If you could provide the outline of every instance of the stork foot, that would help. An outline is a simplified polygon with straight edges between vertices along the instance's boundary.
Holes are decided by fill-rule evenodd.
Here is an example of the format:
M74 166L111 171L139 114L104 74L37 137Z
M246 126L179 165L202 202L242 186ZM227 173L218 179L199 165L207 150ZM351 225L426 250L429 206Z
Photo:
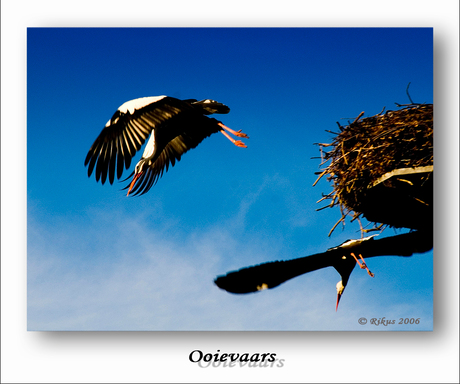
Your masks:
M250 137L246 134L241 131L243 130L240 130L236 131L226 126L222 123L219 122L218 125L225 130L231 133L236 136L245 138L249 138Z
M219 131L225 136L235 145L242 148L247 148L247 147L242 141L233 139L228 133L223 130ZM242 137L241 135L237 135L237 136ZM233 131L236 133L239 133L237 132Z
M234 135L240 137L244 138L248 138L250 137L246 134L241 131L243 130L237 130L239 131L234 131Z
M246 148L247 148L247 144L246 146L242 141L238 140L236 140L232 143L239 147Z

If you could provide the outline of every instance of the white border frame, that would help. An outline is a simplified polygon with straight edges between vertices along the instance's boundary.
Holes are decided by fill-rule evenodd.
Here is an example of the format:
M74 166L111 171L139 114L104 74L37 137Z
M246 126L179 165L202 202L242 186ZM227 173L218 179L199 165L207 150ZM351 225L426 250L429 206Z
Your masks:
M458 320L459 286L458 208L459 142L459 37L458 0L445 0L440 2L404 0L379 2L361 1L282 1L276 9L261 1L234 1L230 2L202 1L159 2L153 1L117 1L81 0L77 2L52 1L3 0L1 16L1 91L2 224L1 295L1 382L316 382L459 382ZM26 114L26 27L42 27L73 26L148 26L357 27L434 27L435 85L435 165L436 169L435 198L435 251L434 332L395 332L391 333L349 332L108 332L26 332ZM200 368L188 361L188 355L195 349L210 352L233 350L244 352L273 352L286 361L281 369L241 368Z

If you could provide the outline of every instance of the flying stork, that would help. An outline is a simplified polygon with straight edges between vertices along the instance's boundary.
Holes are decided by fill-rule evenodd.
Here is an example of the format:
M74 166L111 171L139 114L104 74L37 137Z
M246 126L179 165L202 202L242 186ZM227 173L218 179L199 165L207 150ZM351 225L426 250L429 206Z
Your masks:
M401 256L408 257L415 253L425 253L433 248L433 234L429 231L416 231L408 233L376 240L372 236L355 240L349 240L338 246L324 252L300 258L284 261L274 261L244 268L217 277L214 282L218 287L231 293L244 294L273 288L291 279L306 273L328 267L334 267L342 278L336 285L337 293L336 310L350 276L357 263L362 269L367 269L368 274L373 278L374 275L364 262L363 258L382 256Z
M165 96L139 98L128 101L121 105L108 122L89 150L84 163L88 168L88 178L95 169L96 182L100 180L104 184L107 178L112 185L116 175L120 180L124 167L128 169L135 154L149 137L142 156L131 174L126 180L133 176L131 183L123 189L129 188L127 195L132 191L134 195L141 195L149 191L170 165L174 166L184 153L195 147L206 138L215 133L220 131L234 144L239 147L246 148L244 143L231 137L226 131L235 136L243 138L248 138L247 134L232 130L216 119L207 117L212 114L226 114L231 110L226 105L210 99L198 101L194 99L180 100L176 98Z

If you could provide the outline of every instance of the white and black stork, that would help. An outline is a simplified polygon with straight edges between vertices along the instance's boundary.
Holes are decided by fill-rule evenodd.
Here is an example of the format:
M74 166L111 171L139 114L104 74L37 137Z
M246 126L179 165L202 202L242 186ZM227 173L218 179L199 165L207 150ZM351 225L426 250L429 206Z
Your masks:
M121 105L108 122L89 150L84 163L88 168L88 177L95 170L96 181L101 180L103 185L107 179L112 185L116 175L119 180L125 168L129 168L133 157L148 138L142 157L129 177L134 176L132 181L125 189L129 187L127 195L132 191L134 195L141 195L149 191L170 165L174 166L184 153L195 147L209 136L220 131L236 146L245 148L246 146L242 141L233 139L226 131L238 137L248 138L247 134L232 130L216 119L206 116L212 114L226 114L231 110L226 105L210 99L198 101L194 99L180 100L176 98L165 96L137 98Z
M431 231L417 231L376 240L372 236L356 240L349 240L338 246L321 253L290 260L269 262L240 269L217 277L214 281L218 287L231 293L244 294L274 288L288 280L312 271L328 267L334 267L341 276L341 280L336 284L337 294L336 310L350 276L356 264L367 271L370 276L375 276L369 270L364 262L363 258L382 256L411 256L415 253L425 253L433 248L433 235ZM358 261L358 256L362 261Z

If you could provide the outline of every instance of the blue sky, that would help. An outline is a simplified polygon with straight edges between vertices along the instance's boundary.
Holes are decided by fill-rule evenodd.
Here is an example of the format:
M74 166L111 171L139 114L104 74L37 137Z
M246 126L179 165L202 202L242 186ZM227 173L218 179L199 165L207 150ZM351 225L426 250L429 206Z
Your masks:
M27 33L27 128L28 330L431 330L433 325L433 280L432 251L409 258L383 257L370 259L368 265L375 274L374 280L361 270L354 270L336 314L335 310L336 284L341 278L333 268L306 274L271 290L249 295L232 295L215 287L212 279L226 272L266 261L289 259L320 252L351 238L360 238L358 223L346 223L345 228L338 227L329 239L327 235L341 214L337 208L316 212L321 194L332 188L325 179L313 187L319 166L317 142L330 142L337 120L344 124L364 111L366 117L379 113L384 106L395 110L395 102L407 103L406 86L411 81L410 94L415 102L433 103L433 30L429 28L339 29L318 28L270 29L31 29ZM247 150L235 147L219 133L205 140L165 174L146 196L126 197L121 183L103 185L88 177L83 162L90 146L119 105L133 98L159 95L199 99L212 98L230 106L231 112L218 118L231 128L248 133ZM421 325L382 327L360 326L358 318L421 318ZM386 228L381 237L404 232Z

